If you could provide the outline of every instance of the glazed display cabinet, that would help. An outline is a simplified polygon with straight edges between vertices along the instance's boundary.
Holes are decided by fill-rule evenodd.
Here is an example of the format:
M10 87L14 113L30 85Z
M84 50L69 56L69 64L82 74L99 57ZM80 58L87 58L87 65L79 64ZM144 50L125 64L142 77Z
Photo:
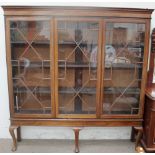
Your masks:
M134 126L138 131L138 136L141 132L143 117L145 89L147 73L147 68L149 49L150 19L153 10L143 9L100 8L72 7L14 7L4 6L5 19L6 25L6 41L8 73L10 108L10 122L11 120L10 130L13 140L13 150L16 150L16 141L14 129L17 129L17 139L20 140L20 126L65 126L72 127L75 133L75 151L79 152L78 139L79 132L82 127L90 126ZM139 139L137 137L136 146L138 145Z

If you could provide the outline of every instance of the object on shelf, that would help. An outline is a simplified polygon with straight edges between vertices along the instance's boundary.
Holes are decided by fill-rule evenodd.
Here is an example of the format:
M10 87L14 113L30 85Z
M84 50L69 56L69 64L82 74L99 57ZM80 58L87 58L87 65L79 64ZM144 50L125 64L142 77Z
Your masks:
M130 64L131 63L130 60L124 57L116 57L113 62L114 63L121 63Z
M92 49L90 57L90 67L95 68L97 67L97 59L98 47L96 45L96 47Z
M31 62L30 61L29 59L23 57L19 59L19 63L21 63L25 65L22 67L28 68L29 67ZM21 64L19 64L19 65L20 65Z
M137 98L133 97L116 97L114 101L112 102L114 103L109 103L105 102L103 105L104 112L105 111L110 111L108 112L117 111L127 111L131 113L132 111L133 113L133 109L137 107L138 103L138 102Z
M137 98L133 97L118 97L114 100L116 100L116 103L120 104L118 103L123 104L121 103L126 104L134 104L138 103L138 102Z
M110 67L115 59L116 57L116 52L113 46L109 45L106 45L105 48L105 67Z

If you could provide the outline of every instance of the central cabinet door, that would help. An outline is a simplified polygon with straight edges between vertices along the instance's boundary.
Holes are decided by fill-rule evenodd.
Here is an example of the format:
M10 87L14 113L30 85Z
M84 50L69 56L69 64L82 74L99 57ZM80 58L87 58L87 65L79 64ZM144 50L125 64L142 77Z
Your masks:
M57 107L56 109L57 117L62 118L95 118L97 113L97 108L99 104L99 95L96 93L100 91L98 79L99 73L100 67L99 69L100 47L100 25L101 25L99 20L87 18L87 19L82 18L74 19L60 18L56 20L56 26L55 30L56 34L56 61L57 67L56 74L57 80L56 93Z

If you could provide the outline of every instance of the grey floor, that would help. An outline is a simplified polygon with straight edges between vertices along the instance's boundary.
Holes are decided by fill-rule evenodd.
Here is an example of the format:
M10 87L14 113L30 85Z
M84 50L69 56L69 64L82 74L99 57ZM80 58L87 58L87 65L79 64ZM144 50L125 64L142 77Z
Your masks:
M18 148L16 152L21 153L64 153L72 153L74 150L74 141L72 140L27 140L25 139L20 142L18 142ZM80 143L80 152L83 153L133 153L135 152L134 147L134 143L130 142L130 140L81 140ZM11 148L12 142L10 139L0 139L0 153L9 153L11 152Z

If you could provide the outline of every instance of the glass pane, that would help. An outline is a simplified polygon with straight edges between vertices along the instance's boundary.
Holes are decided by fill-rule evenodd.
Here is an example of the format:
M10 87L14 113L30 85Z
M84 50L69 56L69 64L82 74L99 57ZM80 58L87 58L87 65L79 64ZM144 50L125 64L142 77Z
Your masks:
M96 114L96 90L97 68L98 42L99 25L97 22L67 21L58 21L58 73L59 87L58 85L59 95L58 97L59 101L59 114Z
M14 109L16 113L35 114L39 113L40 114L44 114L51 113L51 94L50 81L51 79L50 72L50 21L44 21L38 20L40 21L10 21L11 47L11 56L12 70L13 82L14 104Z
M118 23L110 22L106 24L106 34L105 57L105 63L104 76L103 107L103 114L138 114L139 109L140 91L141 87L142 71L143 62L144 44L145 24L127 23Z

